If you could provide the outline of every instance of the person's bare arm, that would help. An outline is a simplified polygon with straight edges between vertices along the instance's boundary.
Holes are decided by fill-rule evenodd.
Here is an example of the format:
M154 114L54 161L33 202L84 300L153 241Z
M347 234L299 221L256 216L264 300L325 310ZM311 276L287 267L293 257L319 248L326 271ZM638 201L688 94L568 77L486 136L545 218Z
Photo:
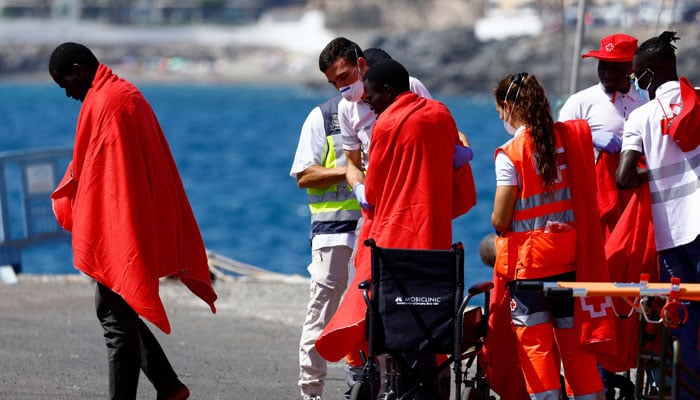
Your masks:
M639 186L643 181L647 179L646 170L636 167L641 156L640 152L632 150L626 150L621 152L620 161L615 176L618 187L625 189L633 188Z
M343 181L346 175L346 168L344 167L327 168L319 165L313 165L297 174L297 183L299 188L324 188Z
M493 225L498 232L503 232L507 231L511 223L513 217L515 202L517 198L518 188L517 186L497 186L494 199L494 208L491 219Z
M362 167L362 154L361 150L357 149L358 150L345 150L345 153L347 162L346 175L346 179L350 187L354 187L358 183L364 183L364 171Z
M458 132L459 138L461 142L464 146L470 147L470 143L467 136L463 132L459 131Z

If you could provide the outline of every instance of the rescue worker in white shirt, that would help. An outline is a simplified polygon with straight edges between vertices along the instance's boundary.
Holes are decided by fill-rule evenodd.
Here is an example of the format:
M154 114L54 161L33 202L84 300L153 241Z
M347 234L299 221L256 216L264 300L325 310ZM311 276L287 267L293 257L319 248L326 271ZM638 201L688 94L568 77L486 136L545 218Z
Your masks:
M585 119L590 126L597 159L600 151L611 153L619 153L621 144L622 128L631 111L648 101L648 98L643 98L641 94L632 89L629 76L632 72L632 59L637 46L637 39L628 35L618 33L606 37L601 40L599 49L583 54L581 58L592 57L598 59L597 71L600 82L588 88L573 94L565 103L560 110L558 120L563 121L574 119Z
M364 90L362 82L365 73L370 66L363 52L357 44L344 37L338 37L327 44L319 58L319 67L326 76L329 82L339 90L343 97L339 105L339 118L343 140L343 144L348 162L347 167L347 182L353 188L353 192L363 208L370 208L365 199L364 192L364 173L370 149L371 133L376 116L363 99ZM455 166L459 166L470 160L473 155L468 140L464 134L459 132L464 146L456 146ZM423 97L432 98L425 86L416 78L409 76L409 86L411 91ZM391 58L385 51L373 48L374 59Z
M337 111L340 95L314 108L309 114L303 125L290 175L297 179L298 187L307 189L311 217L311 229L310 238L312 254L312 261L308 267L310 275L310 296L305 320L303 324L299 351L300 373L298 382L303 400L321 400L328 363L316 352L315 342L336 311L350 279L351 257L356 240L356 227L361 214L359 205L345 179L346 160L342 147Z
M673 126L679 126L684 117L694 119L695 128L699 119L697 95L685 78L678 79L674 42L679 39L674 32L667 31L642 43L635 53L633 63L635 84L648 92L651 101L634 111L624 126L620 164L616 172L617 183L623 187L635 187L643 180L648 180L651 194L653 224L662 282L670 282L672 277L680 278L681 283L700 283L700 191L700 149L697 129L680 131ZM700 314L700 302L688 302L687 307L687 322L671 332L680 340L682 362L692 371L700 371L700 356L698 336L698 321ZM697 380L692 380L682 371L681 379L691 383L691 390L681 389L681 399L700 399L700 385ZM638 170L637 162L643 154L646 159L647 170ZM695 113L686 116L685 112L694 109Z

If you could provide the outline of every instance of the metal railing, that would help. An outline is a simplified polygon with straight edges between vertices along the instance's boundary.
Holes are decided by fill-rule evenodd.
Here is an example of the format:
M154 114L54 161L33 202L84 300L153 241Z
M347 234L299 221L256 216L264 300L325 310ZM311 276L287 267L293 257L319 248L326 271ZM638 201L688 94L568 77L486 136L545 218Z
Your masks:
M0 152L0 266L9 265L17 272L21 272L21 255L23 247L34 243L69 236L57 223L53 213L50 195L59 182L73 154L72 147L63 148L37 149L8 152Z

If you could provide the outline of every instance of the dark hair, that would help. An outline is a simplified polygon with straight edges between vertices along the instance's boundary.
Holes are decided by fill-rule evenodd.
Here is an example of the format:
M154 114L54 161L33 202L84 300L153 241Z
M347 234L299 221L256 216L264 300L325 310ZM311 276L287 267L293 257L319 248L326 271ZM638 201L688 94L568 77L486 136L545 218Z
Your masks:
M364 50L364 57L368 66L370 67L374 64L381 60L392 59L392 58L387 52L380 48L369 48Z
M64 74L69 73L72 65L77 64L83 67L96 70L100 63L91 50L84 45L77 43L67 42L60 45L54 49L50 57L49 64L49 71L56 71Z
M319 55L319 69L324 73L338 58L342 58L346 61L356 66L358 57L365 57L360 47L355 43L343 37L338 37L329 42Z
M635 54L641 56L650 61L657 63L664 61L671 60L675 61L676 58L675 53L676 48L672 43L681 39L676 36L676 32L666 31L657 37L651 38L642 43L635 52Z
M379 88L385 85L395 89L397 95L404 92L409 91L409 75L405 67L398 62L392 59L385 59L377 62L368 69L364 76L364 80L374 88Z
M524 122L528 127L534 146L534 151L537 155L537 167L545 188L551 187L557 178L556 153L556 142L554 132L554 123L549 102L543 88L534 76L526 73L520 73L507 76L500 81L494 90L494 95L498 104L502 105L504 101L508 101L512 107L512 114Z

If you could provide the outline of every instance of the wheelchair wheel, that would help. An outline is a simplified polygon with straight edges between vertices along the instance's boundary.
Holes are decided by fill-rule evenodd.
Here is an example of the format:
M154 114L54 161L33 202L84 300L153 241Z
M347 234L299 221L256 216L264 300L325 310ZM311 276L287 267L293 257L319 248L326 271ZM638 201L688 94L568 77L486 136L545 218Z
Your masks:
M350 396L350 400L371 400L370 386L367 382L361 381L357 381L359 382L354 383L351 389Z

